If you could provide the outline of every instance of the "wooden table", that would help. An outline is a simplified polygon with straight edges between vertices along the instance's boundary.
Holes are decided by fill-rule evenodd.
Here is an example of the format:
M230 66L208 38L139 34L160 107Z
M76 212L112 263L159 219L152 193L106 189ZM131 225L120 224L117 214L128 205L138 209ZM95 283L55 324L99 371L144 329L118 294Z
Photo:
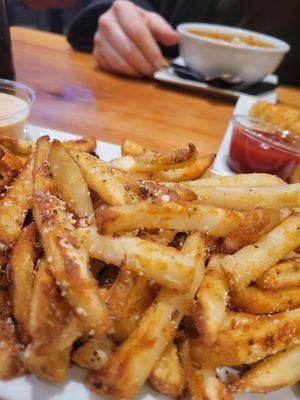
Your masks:
M201 152L213 152L217 150L233 110L235 103L172 88L149 80L136 80L119 77L98 71L91 55L72 51L64 36L17 27L13 27L12 32L13 46L17 79L33 88L38 96L30 119L31 123L45 127L74 133L84 136L94 136L104 141L120 144L123 137L131 138L152 149L165 150L178 147L190 142L195 143ZM288 91L283 91L286 99L299 97Z

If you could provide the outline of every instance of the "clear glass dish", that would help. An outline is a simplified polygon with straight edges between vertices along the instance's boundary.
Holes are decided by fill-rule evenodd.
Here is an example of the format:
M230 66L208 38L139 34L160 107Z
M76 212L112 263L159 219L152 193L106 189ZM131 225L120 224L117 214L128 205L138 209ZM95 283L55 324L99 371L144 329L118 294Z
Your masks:
M19 138L23 138L26 134L26 127L28 118L35 100L35 94L33 90L24 84L12 81L0 79L0 136L10 136Z
M293 170L300 163L300 137L290 131L280 129L278 127L247 116L235 115L232 120L233 125L233 129L228 159L229 166L237 173L243 173L264 172L276 175L286 180Z

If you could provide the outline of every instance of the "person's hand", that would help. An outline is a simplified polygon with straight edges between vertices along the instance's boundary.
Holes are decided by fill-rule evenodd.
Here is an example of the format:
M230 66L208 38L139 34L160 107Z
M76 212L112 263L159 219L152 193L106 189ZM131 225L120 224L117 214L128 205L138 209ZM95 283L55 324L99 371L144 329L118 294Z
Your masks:
M156 13L146 11L139 7L129 1L122 0L118 0L113 3L110 9L99 18L97 31L94 38L94 55L101 69L133 77L152 76L155 70L163 66L164 60L157 42L167 46L176 45L179 40L179 35L161 16Z

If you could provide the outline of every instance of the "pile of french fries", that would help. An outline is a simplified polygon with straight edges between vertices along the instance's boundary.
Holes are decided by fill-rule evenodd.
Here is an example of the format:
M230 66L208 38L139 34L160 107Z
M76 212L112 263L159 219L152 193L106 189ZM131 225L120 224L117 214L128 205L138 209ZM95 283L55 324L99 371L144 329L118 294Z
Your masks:
M277 177L265 174L240 175L221 177L213 175L210 171L214 155L200 156L195 146L167 153L154 153L127 139L122 143L122 157L107 163L94 155L95 141L90 139L62 143L44 136L35 143L0 137L0 182L2 195L0 199L0 379L8 379L30 373L45 381L64 382L69 367L74 363L88 370L85 384L96 393L118 399L134 398L146 381L169 397L199 400L228 400L237 392L268 392L291 385L300 380L300 214L300 184L287 184ZM219 373L224 366L228 372L220 378Z

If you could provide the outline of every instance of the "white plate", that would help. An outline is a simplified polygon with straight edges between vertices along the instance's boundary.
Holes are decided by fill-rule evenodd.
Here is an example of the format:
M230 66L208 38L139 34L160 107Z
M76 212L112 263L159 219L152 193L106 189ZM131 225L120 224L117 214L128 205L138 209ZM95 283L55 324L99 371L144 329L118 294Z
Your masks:
M220 175L231 175L235 173L230 169L227 163L227 159L229 152L233 126L231 121L230 121L224 135L213 166L213 172ZM241 114L242 115L248 115L253 105L256 101L258 100L251 96L241 96L238 100L234 109L233 115ZM275 99L274 101L268 101L271 103L275 103Z
M211 86L209 84L202 82L198 82L187 79L182 78L177 76L173 71L171 67L167 68L163 68L159 70L154 73L154 78L159 81L174 85L188 88L197 90L200 92L205 92L222 97L231 98L236 99L246 94L242 92L229 89L224 89ZM276 101L276 90L271 90L256 96L251 96L252 98L259 99L263 99L267 101L274 102ZM263 81L276 84L278 83L278 77L275 75L268 75ZM177 57L174 61L182 65L186 65L181 57Z
M62 384L49 384L41 381L32 375L22 377L9 381L0 381L0 400L105 400L107 399L96 395L91 392L84 386L83 382L86 372L80 368L72 367L69 371L68 378L66 382ZM234 400L296 400L300 398L300 385L291 388L283 389L268 395L257 395L247 394L234 396ZM75 139L79 137L63 132L55 131L33 126L29 126L27 136L35 140L39 137L45 134L57 139L64 140ZM97 147L97 152L104 160L108 160L121 156L120 147L118 146L103 142L98 142ZM145 385L135 400L168 400L168 398L160 394L149 386Z
M49 135L52 139L65 140L71 140L78 139L78 135L76 135L60 131L52 130L32 125L29 125L27 131L26 137L30 140L35 141L40 137L44 135ZM120 146L101 141L97 141L96 152L102 160L107 161L121 156L121 151Z

